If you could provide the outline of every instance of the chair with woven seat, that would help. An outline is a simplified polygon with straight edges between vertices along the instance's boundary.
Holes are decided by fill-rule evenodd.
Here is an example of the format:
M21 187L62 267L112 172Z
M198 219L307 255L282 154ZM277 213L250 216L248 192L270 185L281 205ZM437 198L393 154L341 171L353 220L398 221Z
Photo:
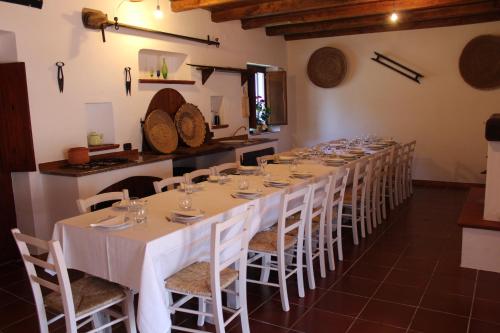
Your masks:
M369 185L370 187L370 193L366 194L371 196L371 225L373 228L377 228L378 224L381 224L381 212L382 200L381 195L382 191L381 187L383 178L384 165L385 155L384 153L378 153L372 160L371 180ZM367 219L367 223L369 222Z
M181 176L176 176L178 177L171 177L160 180L162 181L157 181L153 182L154 187L157 194L162 193L165 188L174 187L180 184L186 183L185 182L185 177Z
M241 328L244 333L250 333L249 326L246 293L246 277L249 231L253 211L253 207L249 207L246 211L223 222L212 224L211 231L210 262L196 262L184 268L167 279L164 284L167 292L181 295L180 299L170 305L169 309L173 312L179 311L185 313L198 315L198 326L203 326L206 317L213 318L217 333L225 333L225 327L239 315L241 320ZM222 306L222 292L237 296L240 309L234 309ZM199 311L181 307L187 302L197 297L199 306ZM205 331L174 325L171 329L188 332L205 332ZM228 319L224 320L223 310L233 313ZM206 312L206 305L210 301L212 312ZM233 283L235 286L234 290L228 289Z
M304 238L304 228L311 189L311 184L300 189L283 194L281 201L279 214L276 230L268 230L257 233L251 240L249 246L249 251L253 256L248 261L247 266L261 269L261 280L247 279L247 282L271 286L279 288L282 305L282 309L286 312L290 310L286 281L289 278L293 275L297 276L298 293L300 297L304 297L303 270L302 258ZM269 274L270 270L277 271L279 283L274 283L268 282ZM262 264L253 263L262 258ZM292 265L295 268L287 268ZM277 260L270 260L275 257ZM299 217L294 219L294 215ZM297 229L296 233L293 231ZM293 262L295 258L295 265Z
M332 272L335 268L335 259L333 246L337 243L337 250L338 258L341 262L343 259L342 233L342 215L344 202L344 198L346 191L346 187L350 170L349 168L340 167L332 178L328 196L328 202L326 218L326 245L328 254L329 268Z
M379 217L380 223L387 218L387 191L388 187L387 186L388 180L390 176L390 170L392 158L392 150L388 150L383 153L382 162L382 173L379 186L380 192L378 195L379 197L380 210L381 214L381 218Z
M369 157L363 157L356 162L353 178L352 186L348 187L345 192L344 201L344 208L347 208L350 212L343 212L341 215L352 222L349 224L342 224L342 228L348 228L352 229L353 241L355 245L359 245L358 224L361 229L361 235L364 239L366 237L365 226L365 218L366 192L369 174L371 165Z
M415 153L416 145L416 141L414 140L407 144L408 148L408 157L406 163L406 175L407 183L406 185L408 197L409 196L413 194L413 165Z
M49 325L64 317L66 326L66 332L75 333L86 324L93 323L94 328L87 333L97 332L122 322L125 324L128 333L136 333L136 327L132 291L115 284L96 277L87 276L70 284L69 277L62 250L59 241L45 241L23 234L17 229L12 229L12 233L18 247L28 275L35 301L41 333L49 333ZM30 254L28 246L47 251L53 263L41 259ZM56 283L38 275L35 266L57 273ZM46 307L60 314L47 321ZM44 297L40 285L53 291ZM122 305L122 314L110 308L116 305ZM113 320L109 322L109 315Z
M125 189L120 192L111 192L103 193L92 196L85 199L77 199L76 201L79 212L82 214L89 212L91 210L95 209L97 205L103 203L112 201L127 200L129 199L129 193L127 189Z
M224 163L213 167L213 171L215 175L219 175L221 173L227 173L236 172L240 165L238 162L230 162L228 163Z

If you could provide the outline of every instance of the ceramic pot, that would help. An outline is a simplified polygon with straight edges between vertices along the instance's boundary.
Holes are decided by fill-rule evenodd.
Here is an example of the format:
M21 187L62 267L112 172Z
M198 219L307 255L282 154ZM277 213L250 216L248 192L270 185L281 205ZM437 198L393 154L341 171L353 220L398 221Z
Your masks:
M68 151L68 163L73 165L78 164L85 164L89 162L90 160L89 153L89 149L86 147L73 147L75 148L70 148Z

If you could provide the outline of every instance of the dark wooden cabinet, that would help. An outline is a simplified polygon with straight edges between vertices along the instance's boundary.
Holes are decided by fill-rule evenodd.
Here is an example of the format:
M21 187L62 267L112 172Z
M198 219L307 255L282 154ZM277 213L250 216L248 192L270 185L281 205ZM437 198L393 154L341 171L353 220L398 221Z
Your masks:
M24 63L0 64L0 190L2 194L0 202L0 263L8 261L17 257L17 251L9 230L17 226L11 175L11 172L23 172L36 171L36 164L34 154L28 97L25 67Z

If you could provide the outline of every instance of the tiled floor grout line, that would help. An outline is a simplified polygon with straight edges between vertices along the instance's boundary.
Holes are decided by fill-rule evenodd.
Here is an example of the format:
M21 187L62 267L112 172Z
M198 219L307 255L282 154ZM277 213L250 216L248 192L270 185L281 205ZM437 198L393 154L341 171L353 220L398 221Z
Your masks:
M416 316L417 312L421 307L421 305L426 294L429 288L436 271L438 266L440 262L439 258L435 264L434 268L421 296L415 308L414 312L412 316L409 324L407 328L406 332L409 332Z
M479 270L476 270L475 280L472 298L471 303L472 301L471 306L469 314L467 326L467 331L465 332L469 333L471 324L473 310L475 301L477 288L478 280Z
M403 256L408 246L402 250L397 259L392 266L388 271L382 280L367 301L363 307L358 313L355 318L355 319L350 325L346 331L346 333L347 333L351 330L355 323L359 318L361 314L366 308L370 302L375 296L378 291L379 291L383 284L399 262ZM378 237L377 239L374 243L378 242ZM388 230L392 225L391 223L391 226L388 226ZM383 233L385 233L386 229Z

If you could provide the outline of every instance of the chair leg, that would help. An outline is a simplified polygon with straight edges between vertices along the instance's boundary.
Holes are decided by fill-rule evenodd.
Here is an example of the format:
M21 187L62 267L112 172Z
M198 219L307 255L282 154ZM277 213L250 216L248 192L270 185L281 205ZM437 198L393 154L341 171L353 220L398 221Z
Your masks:
M327 233L326 237L327 241L328 260L329 266L329 270L333 271L335 268L335 261L333 247L333 229L332 224L331 222L327 224Z
M357 218L357 214L356 210L357 210L356 206L353 206L352 209L352 219L351 217L352 223L351 221L352 225L353 242L356 246L357 245L359 244L359 240L357 222L358 224Z
M206 308L206 303L205 299L201 298L198 298L198 311L204 313L207 311ZM198 316L197 325L200 327L204 325L205 321L205 315L201 314L198 314Z
M384 182L382 186L381 204L382 206L382 219L385 220L387 219L387 208L386 191L386 183Z
M280 289L280 294L282 306L283 311L288 312L290 309L288 298L286 279L286 271L285 258L284 253L279 253L277 258L278 262L278 277Z
M306 252L305 250L306 258L306 265L308 281L309 289L314 290L315 288L315 280L314 276L313 259L312 241L312 237L310 234L306 236ZM302 257L300 253L301 252L297 252L297 257ZM301 270L300 266L296 266Z
M325 234L324 227L320 228L319 235L319 245L318 243L319 251L320 271L320 275L323 279L324 278L326 277L326 273L325 252Z
M110 322L110 315L102 311L101 311L92 315L92 321L94 330L95 329L100 327ZM110 327L106 327L105 329L101 330L101 333L112 333L112 328Z
M303 276L303 256L301 255L297 255L296 257L297 271L297 276L298 294L301 298L305 297L304 285ZM303 241L302 241L300 236L299 235L299 240L297 244L297 254L302 254L303 252ZM286 284L286 278L285 280L285 286Z
M365 218L361 221L365 221L368 234L372 234L372 206L371 193L367 190L366 197L366 202L364 207L365 213ZM363 222L362 233L362 237L365 238L365 235L363 235L363 230L364 224Z
M224 333L225 331L224 321L222 307L222 301L221 292L219 288L214 294L212 298L212 304L211 304L213 316L214 324L216 328L216 333ZM205 303L204 299L201 303Z
M265 254L264 254L262 258L262 266L266 267L265 268L261 268L261 272L260 279L261 282L268 282L270 274L270 268L269 268L271 260L271 255Z
M238 286L241 285L242 287L238 289L239 293L238 302L241 306L241 311L240 315L241 323L241 329L242 333L250 333L249 322L248 313L246 288L245 281L238 281Z
M361 234L362 238L366 238L366 230L365 232L366 224L365 226L366 220L366 207L365 200L363 200L361 201L360 214L360 218L359 220L361 228ZM357 219L356 221L356 225L358 223Z
M122 305L122 309L123 313L127 315L128 319L124 322L127 333L135 333L137 332L135 315L134 306L134 295L133 291L129 290L127 290L127 298L123 301Z

